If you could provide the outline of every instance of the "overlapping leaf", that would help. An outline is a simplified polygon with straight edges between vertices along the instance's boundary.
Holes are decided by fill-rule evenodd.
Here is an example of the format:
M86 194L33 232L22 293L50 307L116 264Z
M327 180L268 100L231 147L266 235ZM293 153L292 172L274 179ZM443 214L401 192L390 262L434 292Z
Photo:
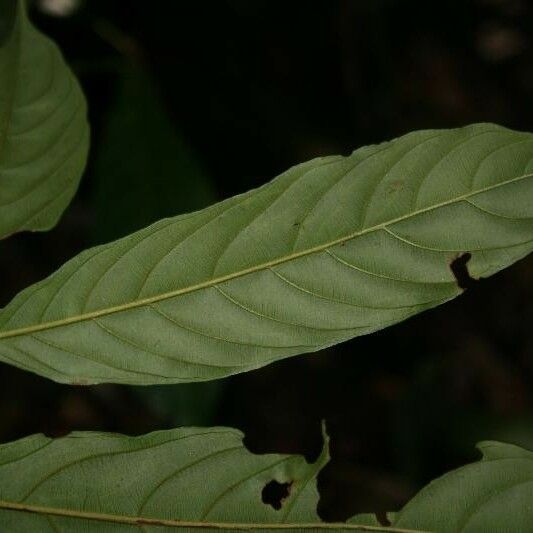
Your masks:
M533 135L486 124L451 130L419 131L384 144L363 148L346 157L336 156L317 159L298 165L263 187L194 213L161 221L124 239L83 252L46 280L20 293L0 314L0 359L59 381L79 383L110 381L139 384L181 382L213 379L263 366L274 360L319 349L379 329L451 299L461 292L449 265L462 252L471 252L470 273L475 277L491 275L528 254L533 246Z
M64 62L56 46L33 27L27 18L23 0L0 0L0 238L25 230L47 230L55 224L76 191L87 157L89 132L86 117L86 104L78 83Z

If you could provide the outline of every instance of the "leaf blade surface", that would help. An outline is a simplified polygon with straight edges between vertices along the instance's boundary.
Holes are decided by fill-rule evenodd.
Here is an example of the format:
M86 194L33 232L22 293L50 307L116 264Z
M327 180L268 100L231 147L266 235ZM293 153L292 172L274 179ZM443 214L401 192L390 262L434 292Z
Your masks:
M92 383L107 381L141 384L209 380L256 368L288 356L314 351L350 338L375 331L444 302L461 293L449 265L461 253L470 252L469 271L474 278L491 275L528 254L533 247L533 136L486 123L455 130L419 131L389 142L356 150L352 155L321 158L298 165L264 186L197 212L161 221L123 239L85 251L48 278L18 295L0 314L0 359L63 382Z
M241 432L230 428L216 427L212 428L182 428L133 437L107 433L78 432L56 439L35 435L11 443L0 445L0 524L11 531L63 531L112 532L196 530L219 531L385 531L391 533L401 533L409 530L343 523L326 523L321 521L316 512L319 496L316 485L317 474L329 461L328 440L326 436L321 456L313 463L307 463L302 456L271 454L258 455L250 453L243 445ZM264 501L263 488L273 481L286 485L286 490L274 504Z
M21 231L44 231L54 226L74 195L86 162L89 142L89 130L86 117L86 103L80 87L55 44L34 28L28 19L23 2L19 0L4 0L2 7L7 10L0 34L0 239Z

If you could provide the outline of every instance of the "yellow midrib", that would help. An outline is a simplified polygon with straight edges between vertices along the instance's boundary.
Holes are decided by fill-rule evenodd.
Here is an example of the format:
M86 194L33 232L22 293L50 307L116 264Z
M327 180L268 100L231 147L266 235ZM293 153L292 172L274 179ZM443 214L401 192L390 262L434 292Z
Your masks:
M32 505L0 500L0 508L5 510L51 516L66 517L75 519L88 520L141 527L146 526L161 526L183 528L229 530L289 530L294 529L315 531L320 529L337 531L341 530L398 533L429 533L420 530L402 529L391 527L370 526L344 523L270 523L235 523L183 521L179 520L163 519L124 515L116 515Z
M145 306L178 296L214 286L221 283L282 264L305 256L324 251L328 248L351 240L360 236L380 230L386 227L434 210L463 201L473 196L487 192L509 184L533 177L533 174L526 174L476 190L457 197L413 212L352 233L348 235L308 249L286 255L267 262L190 286L126 303L54 321L46 322L11 330L0 332L0 340L67 325Z

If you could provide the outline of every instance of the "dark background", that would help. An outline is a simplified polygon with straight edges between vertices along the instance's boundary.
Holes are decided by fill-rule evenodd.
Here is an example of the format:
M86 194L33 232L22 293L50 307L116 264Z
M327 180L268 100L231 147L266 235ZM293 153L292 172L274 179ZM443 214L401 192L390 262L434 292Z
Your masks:
M523 130L533 131L533 8L526 0L456 0L438 3L425 0L178 0L86 1L66 17L50 15L51 0L34 1L33 20L58 43L83 84L89 101L92 141L90 162L77 197L57 228L48 234L18 235L0 244L0 307L6 304L18 291L44 277L87 246L117 238L162 217L201 207L264 183L293 164L320 155L351 152L355 147L392 138L415 129L458 126L484 120ZM396 510L430 479L478 457L474 447L478 440L499 439L533 448L533 260L532 256L488 280L482 281L455 301L369 337L363 337L312 355L294 358L220 382L160 387L97 386L88 388L59 385L20 370L0 364L0 442L39 432L55 436L74 430L101 430L135 434L182 425L230 425L244 430L248 447L255 452L299 452L315 458L320 446L320 421L325 418L332 441L332 461L319 477L320 513L325 519L343 519L359 511Z

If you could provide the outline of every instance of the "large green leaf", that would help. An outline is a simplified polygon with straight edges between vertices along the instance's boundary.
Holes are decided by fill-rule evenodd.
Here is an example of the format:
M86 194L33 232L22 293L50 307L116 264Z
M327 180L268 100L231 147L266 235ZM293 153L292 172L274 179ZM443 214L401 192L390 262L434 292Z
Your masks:
M526 532L532 530L533 520L533 453L517 446L495 442L482 442L478 446L483 455L482 461L462 467L443 476L432 482L411 500L400 512L389 515L393 527L435 531L441 533L455 533L459 532L472 533ZM353 522L379 525L374 516L369 515L354 517Z
M242 433L228 428L184 428L134 437L97 433L76 433L55 440L38 435L0 446L0 524L6 531L119 531L152 530L149 526L165 525L169 528L277 531L281 529L290 531L357 530L397 531L476 532L529 531L533 520L533 453L512 445L493 442L480 443L483 460L457 469L432 482L398 512L388 514L391 527L382 527L373 514L356 515L346 523L322 523L316 512L319 497L316 485L317 474L329 460L327 439L320 457L311 465L303 457L277 454L257 455L251 453L242 445ZM268 491L275 485L278 491Z
M86 116L86 104L78 83L64 62L55 44L38 32L27 19L23 0L0 0L0 238L25 230L46 230L54 226L76 191L86 160L89 141L89 132Z
M183 136L165 108L154 82L144 69L124 62L117 71L117 92L110 108L103 118L104 125L93 156L92 179L96 193L94 199L95 222L93 233L96 242L101 243L126 235L163 217L202 208L215 200L214 187L196 154L187 144ZM210 425L224 382L220 380L201 383L182 384L173 388L166 385L134 388L133 393L143 401L153 413L175 426L190 425ZM118 210L113 198L121 198L121 204Z
M301 456L279 455L253 455L242 445L242 433L228 428L196 429L192 428L158 432L135 438L109 434L77 433L55 440L38 435L0 447L0 525L9 532L46 531L135 531L142 529L152 531L148 526L161 523L169 527L201 525L210 530L209 525L226 524L225 529L238 529L229 524L244 523L247 530L251 524L300 524L288 530L300 530L303 523L315 523L311 530L320 531L322 525L316 513L318 498L316 475L329 459L327 444L318 460L310 465ZM273 482L280 490L277 497L264 498ZM340 525L338 529L349 529L348 525Z
M267 185L195 213L161 221L124 239L83 252L46 280L20 293L0 314L0 359L60 381L83 384L110 381L142 384L208 380L256 368L285 357L316 350L390 325L461 294L449 264L463 251L472 254L468 266L473 277L489 276L528 254L533 247L533 136L484 123L461 129L416 132L384 144L363 148L346 157L336 156L316 159L290 169Z

